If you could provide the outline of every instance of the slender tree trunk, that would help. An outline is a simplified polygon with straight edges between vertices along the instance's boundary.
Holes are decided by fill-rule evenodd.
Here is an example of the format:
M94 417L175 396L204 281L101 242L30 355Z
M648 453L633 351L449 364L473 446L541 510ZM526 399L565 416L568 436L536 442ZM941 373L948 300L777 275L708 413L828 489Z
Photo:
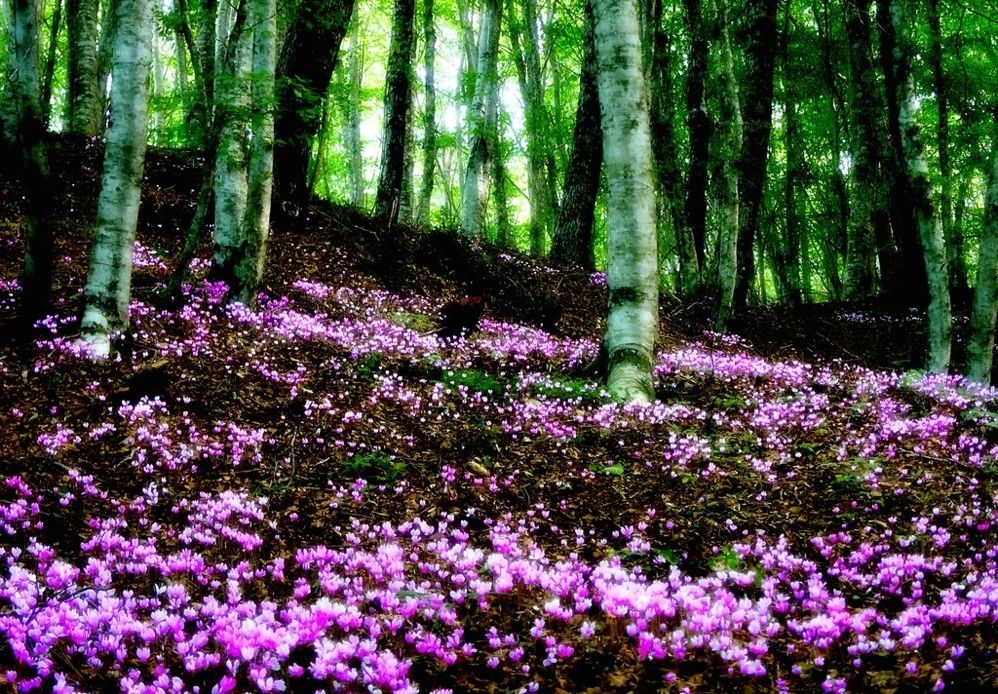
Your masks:
M929 335L927 369L932 372L945 373L949 367L951 348L951 304L945 240L941 222L932 202L928 165L917 119L919 100L914 88L911 63L915 50L914 42L909 36L901 0L890 0L890 17L898 40L895 62L897 73L900 105L898 127L906 163L908 188L922 247L929 298L927 314Z
M852 162L852 183L849 201L849 215L844 294L847 300L861 300L873 295L875 285L872 216L878 181L878 164L881 158L877 135L877 114L882 111L882 101L877 94L870 45L870 18L868 6L854 0L844 0L851 72L852 76L851 113L853 118L850 147Z
M548 157L547 114L544 102L544 87L541 69L536 6L536 0L508 0L507 5L507 21L520 88L524 105L528 194L531 212L530 227L531 252L535 255L541 255L546 245L550 216L548 206L547 174L546 161Z
M58 55L58 49L59 45L58 36L61 28L63 4L61 0L56 0L52 13L52 17L49 35L50 39L48 43L47 55L45 63L41 89L41 103L42 121L46 131L49 127L52 96L52 87Z
M715 329L719 332L725 332L733 311L738 269L738 234L740 226L740 168L726 160L723 173L724 185L721 200L721 223L718 232L718 280L719 296L715 319ZM743 131L741 99L734 68L734 61L729 34L728 21L722 0L715 0L721 31L723 74L722 99L725 111L723 120L728 123L727 149L736 157L743 147Z
M690 35L689 62L686 89L687 126L689 134L689 169L684 210L685 224L692 238L696 258L699 281L703 281L702 273L706 263L706 232L710 134L711 126L706 103L706 84L708 69L708 42L702 14L701 0L683 0L685 21Z
M132 255L139 209L141 181L144 165L148 128L148 86L151 63L151 48L148 29L152 21L152 0L118 0L116 7L116 27L111 71L113 76L110 94L110 118L106 132L104 165L98 204L96 230L84 295L84 308L81 326L82 339L90 344L95 358L106 358L110 353L110 340L113 332L127 328L131 283Z
M104 94L100 78L98 55L98 14L99 0L66 0L68 33L68 82L69 92L67 96L68 113L67 126L69 132L91 137L101 134L103 127Z
M655 159L656 180L661 201L659 215L669 220L672 228L678 265L677 291L682 296L691 296L699 292L699 268L692 235L686 221L683 208L683 194L686 188L684 177L680 169L680 161L676 139L673 75L676 70L670 57L672 50L669 36L662 26L663 0L653 0L650 7L649 28L652 42L649 70L650 78L652 142Z
M278 61L277 73L282 77L277 92L278 108L275 125L274 171L276 191L286 213L295 218L309 200L308 175L313 140L320 128L322 119L322 105L354 7L354 0L302 0L288 29Z
M424 64L424 97L425 101L422 149L423 153L421 185L418 196L416 219L419 223L424 225L429 224L433 192L437 152L436 101L435 71L436 49L436 34L434 18L434 0L423 0Z
M933 89L935 93L937 112L937 123L936 132L938 152L939 178L939 211L942 228L947 247L947 260L950 271L950 291L954 297L965 297L969 291L966 263L964 258L963 241L959 229L953 225L953 210L951 188L952 168L950 162L949 111L949 88L942 64L942 46L943 42L938 4L940 0L928 0L928 24L931 35L929 54L933 75Z
M360 22L355 22L348 37L347 61L349 80L346 99L341 102L342 108L341 114L343 119L342 136L348 159L348 176L351 205L358 209L365 209L365 184L363 150L361 135L361 91L363 87L363 76L366 57L362 42L360 38L361 32Z
M496 138L494 130L496 119L498 42L501 19L501 5L499 0L483 0L482 16L479 37L476 79L473 104L468 116L467 130L471 139L470 152L462 192L461 215L463 233L473 238L482 238L484 230L487 176Z
M237 267L238 289L233 298L247 306L255 306L259 284L263 276L269 232L273 176L274 128L274 105L277 29L276 0L251 0L249 17L252 27L252 70L249 76L251 105L250 127L251 137L249 152L247 178L248 186L245 218L243 222L243 242Z
M739 158L739 214L737 275L732 304L737 309L744 309L755 274L754 250L765 184L772 120L775 56L778 43L776 26L777 0L749 0L740 7L744 17L745 44L744 51L745 75L740 87L743 129L742 146Z
M9 7L10 14L7 41L7 88L12 91L11 99L14 113L14 128L20 164L20 178L27 205L25 224L23 264L20 281L22 290L19 335L27 337L34 322L44 316L50 307L53 266L53 231L51 215L52 203L48 153L42 114L39 52L41 3L36 0L14 0Z
M608 253L607 276L609 309L604 343L608 358L607 387L617 402L652 401L655 396L652 372L658 323L658 265L656 208L652 160L648 94L643 73L638 12L634 0L593 0L598 84L603 133L603 145L608 187Z
M785 217L785 241L781 244L779 239L774 239L773 257L777 281L780 287L781 300L796 306L802 302L801 277L809 273L809 268L802 266L802 248L807 246L802 236L804 227L800 217L799 193L804 187L805 162L797 106L798 98L796 84L800 76L793 74L794 70L791 58L791 15L789 3L784 8L784 19L781 40L781 51L784 91L784 147L786 159L786 170L783 193Z
M557 225L553 237L551 257L562 262L574 262L589 270L595 269L593 246L595 207L598 194L602 161L602 135L599 100L596 82L596 60L591 2L586 1L586 24L583 59L571 154L565 176L564 189Z
M216 153L215 168L215 218L211 278L225 282L229 287L231 296L241 293L237 271L244 245L243 225L247 215L248 181L251 84L246 78L252 63L252 27L247 27L246 0L241 0L223 49L217 56L220 72L216 85L216 117L219 121L219 142Z
M412 91L411 78L414 37L415 0L395 0L391 45L385 86L383 144L379 181L374 210L374 214L392 225L398 220L402 197L406 158L406 137L408 130L408 115Z
M970 335L967 348L967 364L966 373L970 380L990 385L995 342L996 316L998 316L998 107L993 114L993 128L991 162L986 188L984 214L970 322Z

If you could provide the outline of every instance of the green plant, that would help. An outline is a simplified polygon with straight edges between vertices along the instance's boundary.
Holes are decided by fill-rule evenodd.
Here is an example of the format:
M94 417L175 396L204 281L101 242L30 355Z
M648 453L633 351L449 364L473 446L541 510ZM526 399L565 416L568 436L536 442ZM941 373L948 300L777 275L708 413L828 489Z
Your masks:
M617 463L606 465L598 463L593 463L589 465L589 469L591 472L620 477L624 476L625 470L623 464Z
M549 399L568 400L577 402L581 404L601 404L609 400L609 394L596 382L584 379L568 378L563 379L549 377L543 380L533 383L528 387L528 392L535 397L543 397Z
M359 453L341 462L341 466L345 473L354 478L358 479L362 478L381 483L386 483L394 481L405 471L407 464L403 461L398 460L392 455L379 451L367 453Z
M489 395L498 395L506 391L503 382L495 376L486 372L474 369L456 369L447 371L442 374L441 382L453 389L463 388L469 391Z

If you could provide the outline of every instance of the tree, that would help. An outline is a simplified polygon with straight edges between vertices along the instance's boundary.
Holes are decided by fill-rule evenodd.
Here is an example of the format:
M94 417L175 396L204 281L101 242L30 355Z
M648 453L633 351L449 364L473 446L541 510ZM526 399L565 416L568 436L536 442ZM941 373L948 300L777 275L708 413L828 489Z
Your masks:
M82 339L90 345L95 358L106 358L110 353L112 333L127 328L131 285L132 255L139 209L141 180L143 172L148 128L148 81L151 64L151 46L149 28L153 19L151 0L118 0L116 7L116 25L111 72L110 111L105 140L104 166L98 203L96 229L84 295L84 307L81 325Z
M852 119L849 148L852 167L844 293L848 300L862 300L872 295L875 287L875 264L872 233L874 199L879 183L879 164L881 157L878 120L878 114L883 113L882 100L877 92L870 46L870 20L869 7L859 0L843 0L845 6L851 76L851 113Z
M277 90L277 112L275 124L274 178L277 191L288 213L295 217L307 203L309 197L308 176L313 140L320 128L322 120L322 105L354 7L354 0L301 0L287 31L278 60L277 74L282 75Z
M48 154L42 110L39 53L40 2L36 0L12 0L9 7L10 16L7 36L8 58L7 83L11 89L20 176L27 203L24 240L23 263L20 282L22 290L21 311L22 335L28 335L27 329L38 319L44 316L50 306L53 265L53 233L51 215L52 206Z
M743 130L738 161L739 195L737 280L734 287L733 304L738 310L745 307L749 290L755 274L754 249L763 197L772 124L775 55L778 44L776 26L777 0L750 0L741 6L744 17L744 51L745 73L740 85Z
M634 0L593 0L598 85L608 192L608 242L607 279L609 308L604 343L608 361L607 385L612 397L619 402L650 401L655 398L652 372L658 323L658 265L656 208L650 131L649 100L642 65L638 12Z
M982 233L970 321L971 329L967 349L968 353L966 371L968 378L979 383L990 384L995 343L996 316L998 316L998 109L994 107L991 164L987 179Z
M382 218L391 224L397 221L402 198L405 167L408 117L412 88L411 80L414 39L415 0L395 0L392 35L385 88L383 145L379 180L374 211L375 216Z
M593 30L592 2L587 1L584 43L579 92L570 158L565 175L561 206L552 241L551 258L563 262L572 262L590 270L595 269L593 246L595 208L598 195L602 162L602 135L599 100L596 82L596 57Z
M461 200L461 227L464 234L474 238L482 238L484 231L487 175L492 159L497 153L498 50L502 8L500 0L483 0L482 16L479 31L477 66L473 102L468 115L468 129L471 141ZM495 181L496 186L504 185L504 181Z
M436 33L434 21L433 0L424 0L422 12L424 52L424 96L425 102L423 118L424 122L422 141L422 150L423 154L421 183L416 210L416 219L419 223L426 224L430 221L430 211L433 192L437 152L436 97L435 72L436 48Z
M245 16L241 5L230 36L230 56L225 59L226 73L218 86L219 102L216 110L221 121L221 136L216 161L215 183L216 193L214 249L212 261L212 276L227 283L230 289L229 298L250 307L255 306L257 290L263 272L269 225L273 170L273 149L274 145L273 104L276 47L275 0L243 0L248 6Z
M101 87L97 49L99 0L66 0L68 36L68 80L69 92L67 100L68 110L67 126L70 132L92 137L98 135L103 127L104 95Z
M915 48L908 34L901 0L890 0L889 15L897 41L893 57L894 77L891 81L898 91L897 100L899 105L897 127L904 157L905 190L909 193L909 201L921 242L928 288L929 300L927 315L929 335L927 369L933 372L945 372L949 367L951 344L951 312L946 247L940 218L933 205L927 160L917 118L920 100L914 88L911 64Z

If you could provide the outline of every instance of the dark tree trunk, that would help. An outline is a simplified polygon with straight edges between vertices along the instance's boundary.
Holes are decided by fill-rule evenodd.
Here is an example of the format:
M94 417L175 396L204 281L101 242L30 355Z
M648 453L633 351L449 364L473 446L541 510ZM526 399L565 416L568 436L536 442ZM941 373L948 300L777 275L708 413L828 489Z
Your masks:
M678 293L682 296L691 296L699 290L699 267L692 236L683 211L684 179L680 170L675 128L675 112L673 94L673 76L675 68L670 59L670 38L662 26L663 5L661 0L652 0L649 21L651 30L650 83L652 143L655 162L657 183L662 200L673 230L678 271ZM665 214L660 213L660 219L665 218ZM665 245L660 243L660 250Z
M313 139L318 132L322 121L322 104L354 6L354 0L302 0L288 30L278 61L277 113L275 125L274 180L278 200L286 213L295 217L308 202L308 173Z
M873 225L873 209L879 178L879 164L881 160L879 115L883 111L881 99L876 87L870 43L870 17L868 4L851 0L844 0L851 78L851 114L852 118L849 149L852 156L852 174L847 243L844 297L848 300L862 300L872 295L875 287Z
M925 305L928 300L926 275L912 202L912 181L908 175L901 130L899 126L904 75L899 74L898 41L890 16L889 0L877 0L877 24L880 40L880 59L884 77L888 124L886 141L890 149L884 161L889 179L889 206L890 220L896 251L895 266L887 275L894 280L885 282L886 295L895 303Z
M573 146L566 172L561 205L553 238L551 257L559 261L577 263L590 271L595 267L593 245L595 202L598 194L602 159L602 134L598 93L595 79L596 63L592 9L588 1L586 7L586 28L580 90L573 136Z
M68 132L93 137L102 132L104 96L101 87L98 57L98 0L67 0L68 50Z
M689 134L689 169L684 209L685 225L692 237L698 268L703 269L706 261L706 233L709 151L711 127L706 104L705 88L708 70L708 42L702 14L701 0L683 0L686 24L690 35L690 45L686 97L687 119Z
M408 117L412 87L411 82L415 8L415 0L395 0L391 45L386 78L384 105L384 132L380 174L374 213L391 224L397 221L402 201L403 184L406 168L406 148Z
M742 11L745 15L745 41L744 58L746 73L740 86L743 124L742 148L739 158L739 191L738 267L733 302L735 309L744 308L755 273L754 249L764 189L772 123L775 57L777 46L777 33L776 24L777 0L752 0L743 4Z

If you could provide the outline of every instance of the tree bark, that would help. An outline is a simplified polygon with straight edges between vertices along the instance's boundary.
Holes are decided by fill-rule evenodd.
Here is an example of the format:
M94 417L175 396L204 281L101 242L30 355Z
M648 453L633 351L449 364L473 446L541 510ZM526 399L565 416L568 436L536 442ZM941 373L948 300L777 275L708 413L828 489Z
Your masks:
M648 94L643 73L638 12L633 0L593 0L598 85L603 135L603 148L608 187L608 248L607 277L609 310L604 341L608 360L607 388L617 402L647 402L655 399L652 371L658 323L658 266L656 204L654 190Z
M278 108L275 125L274 175L276 191L286 213L294 218L307 205L310 193L308 189L308 175L313 137L318 133L322 119L322 105L354 7L354 0L301 0L287 33L278 61L277 74L282 75L276 91Z
M423 154L421 183L416 210L416 221L426 226L430 222L435 173L437 150L436 104L435 68L436 52L436 34L434 18L434 0L424 0L422 17L424 42L424 97L425 103L423 121L422 150Z
M725 159L722 176L723 180L719 201L721 220L718 236L718 286L719 294L715 318L715 330L726 333L729 320L735 307L734 302L738 272L738 236L740 225L740 167ZM741 99L734 68L734 60L729 33L728 21L723 3L715 0L720 26L723 72L722 87L723 121L728 123L726 147L733 157L738 157L743 147L743 131Z
M408 116L412 90L411 80L414 34L415 0L395 0L392 35L385 86L382 149L379 181L374 210L374 215L381 218L391 225L398 220L402 197L406 158L406 145L408 126Z
M976 382L990 385L994 354L996 319L998 315L998 108L994 108L991 162L985 195L985 203L977 269L970 320L970 335L967 348L967 377Z
M98 0L66 0L68 37L68 92L67 99L68 110L67 127L69 132L91 137L99 135L103 128L104 94L101 86L98 56Z
M897 78L899 110L897 127L899 131L906 167L907 188L910 192L909 203L912 207L922 247L929 298L927 313L929 341L926 367L930 372L945 373L949 367L951 348L951 304L945 240L940 218L932 203L928 165L917 119L919 100L914 88L911 64L916 49L906 26L902 0L890 0L890 16L898 43L894 58Z
M98 203L96 230L84 295L84 308L81 326L82 339L89 344L95 358L106 358L110 353L112 332L127 328L131 283L132 255L139 209L141 181L144 165L148 128L148 86L151 63L151 47L148 29L152 21L152 0L119 0L116 6L116 24L111 71L113 76L110 95L110 116L106 132L104 166Z
M698 269L701 274L706 263L706 239L709 148L711 133L711 125L706 102L706 83L708 71L708 41L702 13L701 0L683 0L685 21L690 37L689 62L686 89L687 126L689 134L689 169L684 210L685 223L692 238Z
M7 83L13 108L13 124L20 167L20 180L27 204L22 268L20 280L21 290L20 325L17 332L26 339L34 322L44 316L50 308L53 267L53 225L51 216L52 204L49 164L41 102L40 47L40 2L36 0L15 0L10 5L10 23L7 39Z
M743 130L742 145L738 163L739 173L739 212L737 276L733 298L734 307L740 310L746 306L748 294L755 277L754 250L766 178L770 137L772 130L773 84L777 37L776 22L777 0L750 0L740 7L744 15L745 46L744 51L745 75L740 86Z
M593 30L592 2L586 2L586 23L583 58L571 153L565 176L561 207L552 241L551 258L563 262L573 262L589 270L595 270L593 246L595 207L599 189L602 160L602 135L599 99L596 82L596 57Z
M502 10L500 0L484 0L483 5L478 47L477 68L473 102L469 112L467 129L470 137L470 150L462 192L461 215L461 226L464 234L473 238L482 238L484 232L487 177L496 142L498 72L497 68L499 35Z
M878 167L881 158L877 135L877 114L882 111L882 102L876 88L870 45L870 18L868 6L856 0L844 0L852 85L851 100L852 129L849 148L852 160L852 168L844 291L846 300L862 300L874 294L875 284L872 217L875 196L879 180Z

